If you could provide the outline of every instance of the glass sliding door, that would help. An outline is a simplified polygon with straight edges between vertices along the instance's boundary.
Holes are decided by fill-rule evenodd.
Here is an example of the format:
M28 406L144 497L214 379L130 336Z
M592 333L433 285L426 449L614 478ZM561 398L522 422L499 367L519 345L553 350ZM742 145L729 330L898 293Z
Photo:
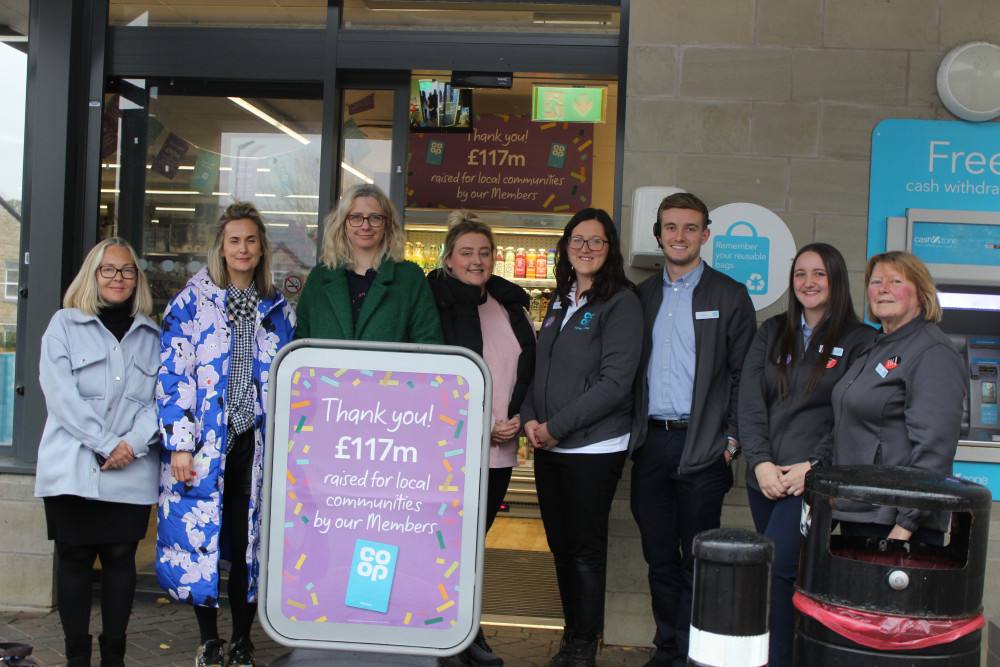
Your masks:
M315 265L319 197L318 190L322 115L318 89L316 99L292 99L256 95L251 87L240 94L213 96L167 93L154 81L113 82L120 92L109 94L105 103L100 222L101 239L118 233L134 242L153 289L157 312L204 265L218 215L234 200L250 201L258 207L268 225L273 254L272 269L274 281L294 304L308 271Z

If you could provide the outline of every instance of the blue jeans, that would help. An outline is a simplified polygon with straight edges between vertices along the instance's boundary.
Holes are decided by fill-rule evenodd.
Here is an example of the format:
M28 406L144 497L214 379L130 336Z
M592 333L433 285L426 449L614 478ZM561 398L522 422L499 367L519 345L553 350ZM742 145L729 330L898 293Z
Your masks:
M762 493L748 486L747 490L749 505L757 531L772 540L775 546L775 553L771 576L769 626L769 667L792 667L795 626L795 612L792 600L798 567L801 536L799 530L802 502L802 497L791 496L771 501Z

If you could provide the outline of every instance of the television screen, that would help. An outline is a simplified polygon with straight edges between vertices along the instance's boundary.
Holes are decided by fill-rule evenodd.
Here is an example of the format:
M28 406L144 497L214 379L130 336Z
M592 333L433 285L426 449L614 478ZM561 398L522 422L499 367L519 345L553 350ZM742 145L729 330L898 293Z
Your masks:
M451 83L431 78L415 78L411 78L410 112L410 130L414 132L434 133L439 132L472 132L472 89L452 87Z

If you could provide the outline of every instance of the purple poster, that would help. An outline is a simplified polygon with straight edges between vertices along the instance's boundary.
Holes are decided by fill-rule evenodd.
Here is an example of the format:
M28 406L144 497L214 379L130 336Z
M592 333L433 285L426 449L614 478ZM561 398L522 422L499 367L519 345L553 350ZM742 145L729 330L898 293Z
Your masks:
M482 114L475 117L472 131L468 133L446 134L429 132L410 135L406 201L407 208L461 208L566 214L591 206L593 163L593 123L535 122L528 116L491 115Z
M181 162L187 154L191 146L188 142L174 133L170 133L165 140L160 150L152 162L151 170L171 180L175 178L178 172L178 168Z
M275 433L275 443L288 436L280 591L280 611L288 620L429 629L454 629L463 593L459 586L470 406L468 381L459 375L293 365L288 403L287 433ZM478 468L471 483L480 482ZM482 420L482 408L472 417Z

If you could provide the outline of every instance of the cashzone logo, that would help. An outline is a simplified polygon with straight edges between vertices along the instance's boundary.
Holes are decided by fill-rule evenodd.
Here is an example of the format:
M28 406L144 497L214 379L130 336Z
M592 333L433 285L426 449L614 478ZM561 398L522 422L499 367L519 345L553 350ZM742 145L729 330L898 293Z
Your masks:
M952 237L944 237L937 235L929 235L925 236L914 236L914 243L929 245L938 245L959 246L959 239Z

